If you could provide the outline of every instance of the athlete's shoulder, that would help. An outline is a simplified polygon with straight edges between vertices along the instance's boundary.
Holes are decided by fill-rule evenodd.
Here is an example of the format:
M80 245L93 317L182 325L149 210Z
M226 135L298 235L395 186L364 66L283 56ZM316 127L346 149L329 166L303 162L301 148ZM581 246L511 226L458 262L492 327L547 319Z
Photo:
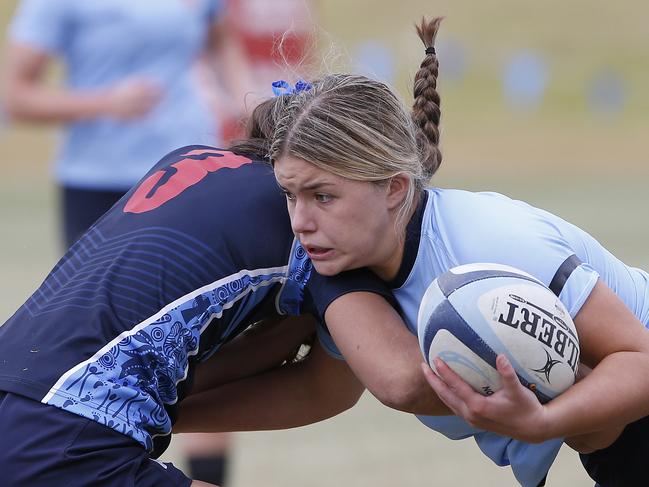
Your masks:
M530 272L545 282L547 273L553 273L562 262L574 252L557 226L553 216L521 201L514 200L498 193L476 193L454 190L435 190L431 192L433 202L429 205L429 218L426 219L437 246L443 246L456 264L462 264L476 262L495 262L514 266Z
M537 209L524 202L515 200L496 192L475 192L452 189L436 189L430 189L428 207L428 219L442 227L447 227L456 231L471 231L474 235L481 231L488 232L492 229L502 226L509 227L514 223L522 223L528 220L534 220L539 217Z
M522 203L512 199L505 195L495 192L475 192L457 189L431 188L429 191L429 200L431 204L439 208L443 208L445 212L473 212L480 209L482 212L503 211L509 207L513 208Z
M125 213L144 213L165 206L189 205L198 208L201 201L206 204L230 201L248 193L269 193L276 187L271 166L255 156L240 154L228 150L202 145L192 145L179 148L164 156L127 195L123 209Z
M185 160L204 161L208 160L217 165L235 168L245 164L249 164L254 162L267 164L262 157L257 155L238 152L212 146L202 145L187 145L171 151L160 159L158 163L153 166L151 172L175 163Z

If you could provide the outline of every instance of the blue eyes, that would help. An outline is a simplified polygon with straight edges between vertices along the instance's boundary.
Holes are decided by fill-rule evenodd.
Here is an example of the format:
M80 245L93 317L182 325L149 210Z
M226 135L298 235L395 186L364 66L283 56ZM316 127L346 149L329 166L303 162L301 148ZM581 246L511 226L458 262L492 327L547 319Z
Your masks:
M331 195L325 194L315 194L315 199L320 203L327 203L331 201L333 199Z

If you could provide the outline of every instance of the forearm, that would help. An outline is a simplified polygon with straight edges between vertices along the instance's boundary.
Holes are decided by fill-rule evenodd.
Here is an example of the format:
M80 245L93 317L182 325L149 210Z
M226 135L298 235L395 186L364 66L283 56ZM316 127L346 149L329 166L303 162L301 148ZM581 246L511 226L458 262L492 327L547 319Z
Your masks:
M193 395L245 377L251 376L278 366L288 359L290 354L306 341L315 330L315 321L309 315L300 317L281 317L276 319L265 321L250 328L233 340L225 345L207 361L197 366L194 377L194 383L191 393Z
M420 363L415 365L414 362L408 366L414 366L417 373L417 377L411 379L410 385L413 391L409 396L406 396L399 400L391 402L381 401L387 406L397 410L418 415L438 416L453 415L453 412L445 405L428 385L420 371L419 367Z
M425 415L442 415L451 414L449 409L428 385L420 369L423 358L416 338L408 329L400 317L384 298L374 293L355 292L339 297L327 309L325 319L336 344L358 378L377 399L387 406L401 411Z
M100 91L91 92L67 91L36 84L26 86L16 87L8 87L6 91L6 109L10 117L15 120L46 123L67 123L99 117L106 113L106 94Z
M612 431L619 430L625 425L649 414L649 403L646 399L649 395L649 354L641 352L616 352L605 357L588 376L546 405L546 437L566 437L596 433L593 438L597 438L607 430ZM623 378L620 371L624 371Z
M381 377L377 378L366 372L355 372L362 375L367 381L366 387L379 401L390 408L404 412L420 415L439 416L453 414L430 387L421 371L422 356L416 342L409 340L415 336L411 336L402 341L397 339L387 342L392 349L391 354L393 354L384 366L385 370L380 371Z
M313 351L304 361L286 366L194 395L183 401L178 420L174 426L174 432L211 432L269 430L297 427L327 419L353 406L361 395L363 388L343 362L331 358L316 344Z
M603 430L569 437L564 440L567 445L577 452L585 454L608 447L618 438L624 429L624 426L616 426Z

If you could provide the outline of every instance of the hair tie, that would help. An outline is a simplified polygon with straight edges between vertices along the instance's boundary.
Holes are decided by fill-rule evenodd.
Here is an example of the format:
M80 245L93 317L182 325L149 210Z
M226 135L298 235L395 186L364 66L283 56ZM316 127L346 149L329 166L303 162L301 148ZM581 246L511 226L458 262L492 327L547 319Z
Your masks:
M290 84L284 80L280 80L272 82L272 89L274 96L291 95L289 94L299 93L303 91L307 91L312 88L312 84L300 79L295 84L293 88Z
M425 51L426 55L436 55L436 51L434 46L430 46L432 47L427 47Z

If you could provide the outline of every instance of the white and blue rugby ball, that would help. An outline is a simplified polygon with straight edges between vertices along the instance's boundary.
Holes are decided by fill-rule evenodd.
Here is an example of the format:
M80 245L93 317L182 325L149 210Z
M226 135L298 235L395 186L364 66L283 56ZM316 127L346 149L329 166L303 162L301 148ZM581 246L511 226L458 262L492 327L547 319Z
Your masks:
M540 281L519 269L497 264L470 264L453 268L433 281L423 296L418 313L418 332L419 342L425 359L434 370L433 358L439 357L478 392L488 396L501 388L501 379L495 367L497 354L505 354L516 371L522 384L532 390L543 404L560 394L574 383L579 362L579 344L576 329L569 314L557 296Z

